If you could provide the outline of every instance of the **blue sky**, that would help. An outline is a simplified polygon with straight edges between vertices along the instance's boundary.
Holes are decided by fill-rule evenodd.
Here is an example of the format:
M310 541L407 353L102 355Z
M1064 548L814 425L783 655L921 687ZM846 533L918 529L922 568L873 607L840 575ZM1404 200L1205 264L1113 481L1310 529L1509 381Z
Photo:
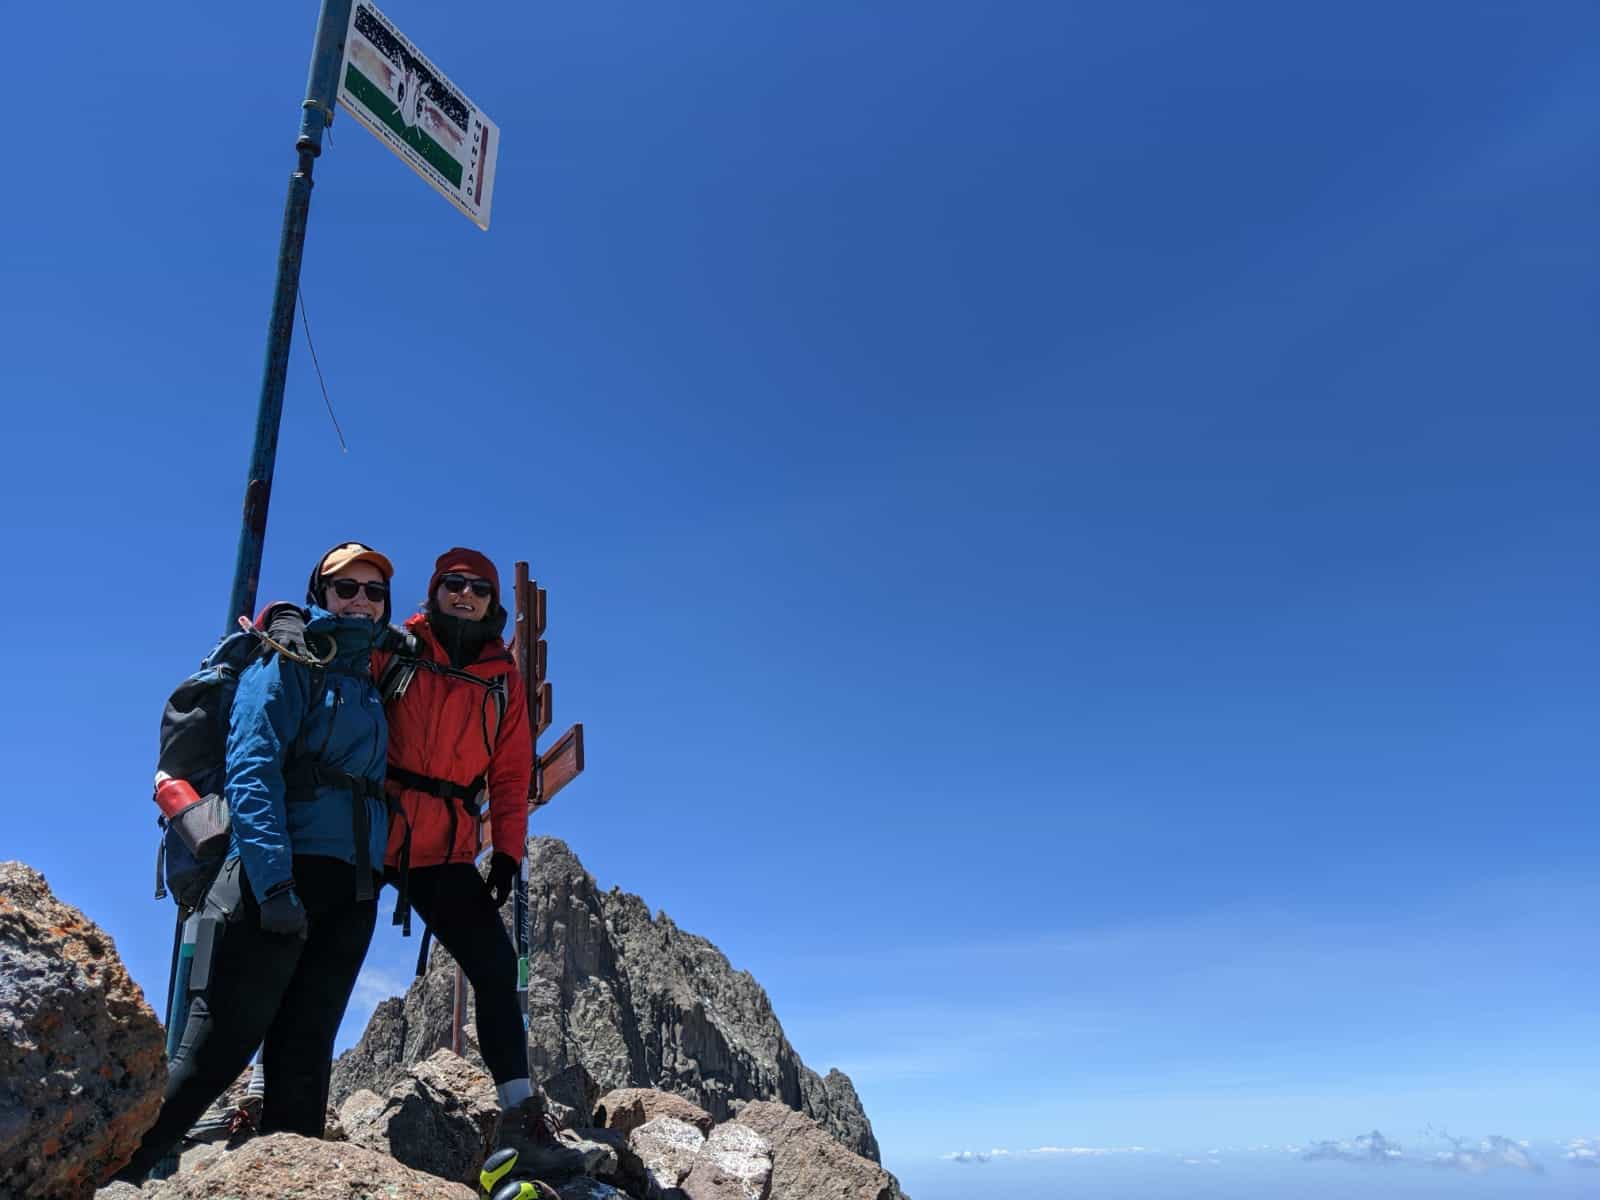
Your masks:
M961 1149L1143 1145L1173 1152L1445 1129L1460 1137L1593 1138L1597 973L1592 961L1596 538L1596 18L1593 6L1179 4L491 6L461 13L395 0L385 9L502 127L493 230L476 231L346 116L318 166L302 290L349 454L341 454L296 330L262 594L294 597L325 546L355 536L394 555L401 599L419 600L434 554L458 541L531 563L548 590L557 726L585 722L590 767L534 824L568 841L603 885L635 891L757 975L806 1061L852 1072L892 1167L926 1200L967 1194ZM0 852L29 861L109 929L148 992L164 994L171 910L148 899L155 841L147 790L160 700L216 637L229 586L282 205L315 7L301 2L204 14L104 5L13 12L12 94L41 98L3 205L4 526L8 679L2 737L19 774ZM382 930L350 1024L406 973L411 949Z

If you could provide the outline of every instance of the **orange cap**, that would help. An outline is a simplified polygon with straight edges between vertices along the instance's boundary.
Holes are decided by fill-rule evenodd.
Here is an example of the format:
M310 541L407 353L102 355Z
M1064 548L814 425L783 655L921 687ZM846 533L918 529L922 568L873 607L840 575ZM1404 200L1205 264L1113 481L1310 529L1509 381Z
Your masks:
M348 542L337 546L324 555L316 571L317 577L324 577L344 569L357 562L366 562L377 568L386 580L392 578L394 571L392 564L388 558L377 551L358 542Z

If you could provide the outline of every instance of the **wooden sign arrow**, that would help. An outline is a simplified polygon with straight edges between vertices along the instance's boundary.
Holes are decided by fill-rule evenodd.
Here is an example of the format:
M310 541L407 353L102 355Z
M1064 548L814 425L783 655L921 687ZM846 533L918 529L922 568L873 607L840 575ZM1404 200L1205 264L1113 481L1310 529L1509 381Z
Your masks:
M531 789L530 806L535 808L547 802L584 770L583 726L579 722L568 729L540 759L536 766Z
M539 685L536 695L534 736L535 740L550 728L553 718L553 686L547 681Z

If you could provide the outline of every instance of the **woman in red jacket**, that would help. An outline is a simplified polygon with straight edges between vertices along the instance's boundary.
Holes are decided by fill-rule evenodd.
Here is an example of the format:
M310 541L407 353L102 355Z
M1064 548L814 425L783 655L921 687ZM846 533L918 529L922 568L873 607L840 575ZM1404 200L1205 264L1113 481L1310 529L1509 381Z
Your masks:
M560 1142L541 1090L532 1085L518 999L516 954L497 911L512 894L525 850L533 750L524 685L502 638L506 620L495 565L479 551L457 547L438 557L424 610L404 622L415 646L410 653L374 653L374 665L389 722L387 787L403 809L405 820L393 822L386 860L389 875L474 986L479 1047L500 1093L503 1140L518 1151L518 1168L555 1173L583 1168L583 1154ZM478 826L486 795L493 851L487 886L477 871Z

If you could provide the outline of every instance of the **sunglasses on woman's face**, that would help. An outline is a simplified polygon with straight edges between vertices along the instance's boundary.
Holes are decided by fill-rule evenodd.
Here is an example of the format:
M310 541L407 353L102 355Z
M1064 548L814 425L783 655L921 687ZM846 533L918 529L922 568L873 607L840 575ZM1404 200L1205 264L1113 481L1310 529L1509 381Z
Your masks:
M331 581L329 585L340 599L347 600L354 599L359 592L364 591L367 599L375 603L383 603L390 593L387 584L376 582L363 582L346 578L339 578Z
M458 594L464 590L470 590L473 595L482 598L488 598L493 593L493 586L488 580L480 578L470 578L457 573L449 573L441 577L441 584L449 594Z

